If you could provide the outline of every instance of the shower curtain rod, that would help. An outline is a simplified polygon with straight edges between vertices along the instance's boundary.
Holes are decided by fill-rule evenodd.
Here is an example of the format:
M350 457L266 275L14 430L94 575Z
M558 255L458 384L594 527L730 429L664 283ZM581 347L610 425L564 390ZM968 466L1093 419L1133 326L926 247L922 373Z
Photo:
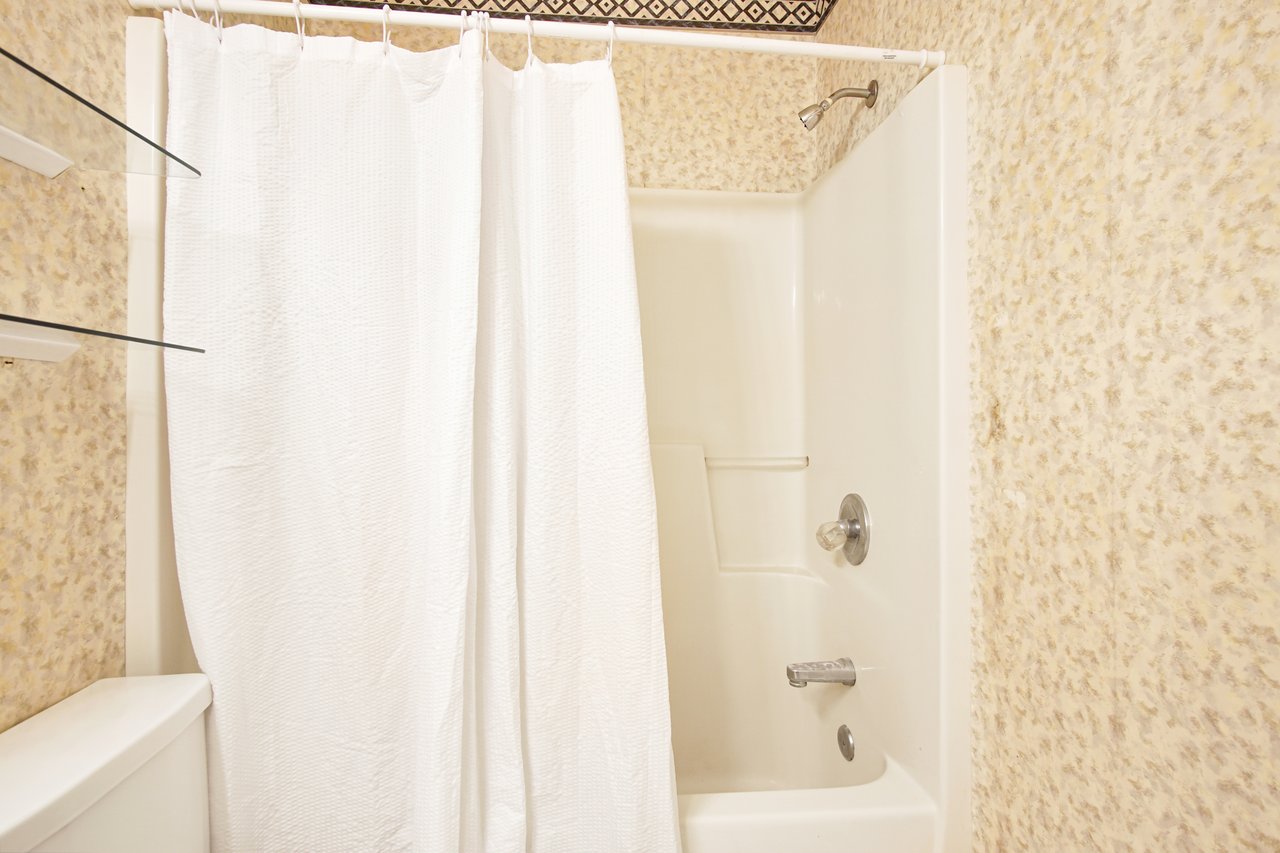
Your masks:
M537 21L534 26L534 37L544 37L607 42L612 38L617 44L640 44L812 57L826 59L892 63L935 69L944 63L945 52L927 50L905 51L859 46L727 35L707 32L646 27L613 27L597 24ZM289 18L295 18L295 5L275 0L184 0L186 6L210 13ZM353 22L377 25L384 24L384 12L379 9L307 5L300 6L302 19ZM461 24L458 15L393 10L386 15L392 26L419 26L457 30ZM529 29L523 20L491 18L488 25L491 32L526 35ZM128 0L133 9L179 10L179 0Z

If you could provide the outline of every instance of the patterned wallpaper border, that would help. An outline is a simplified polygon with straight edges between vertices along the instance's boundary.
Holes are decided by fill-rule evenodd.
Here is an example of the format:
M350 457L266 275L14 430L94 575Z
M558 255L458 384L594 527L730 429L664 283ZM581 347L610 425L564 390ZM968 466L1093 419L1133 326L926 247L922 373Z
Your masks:
M534 20L585 23L603 23L611 21L619 25L726 30L773 33L817 34L838 0L403 0L389 5L394 9L458 15L462 11L485 11L495 18L522 19L527 15ZM373 0L310 0L312 4L382 9L383 3Z

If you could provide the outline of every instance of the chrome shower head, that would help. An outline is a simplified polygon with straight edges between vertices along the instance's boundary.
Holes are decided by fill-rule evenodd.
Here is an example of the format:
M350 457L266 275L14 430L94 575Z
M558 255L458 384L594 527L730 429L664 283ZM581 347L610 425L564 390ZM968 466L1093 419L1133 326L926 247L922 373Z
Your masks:
M812 130L821 120L830 102L825 101L820 104L812 104L806 107L799 112L799 117L806 130Z
M806 130L812 130L821 120L825 113L835 101L848 97L864 98L867 108L873 107L876 102L878 93L878 81L872 79L867 88L846 88L838 89L820 103L810 105L801 110L798 115Z

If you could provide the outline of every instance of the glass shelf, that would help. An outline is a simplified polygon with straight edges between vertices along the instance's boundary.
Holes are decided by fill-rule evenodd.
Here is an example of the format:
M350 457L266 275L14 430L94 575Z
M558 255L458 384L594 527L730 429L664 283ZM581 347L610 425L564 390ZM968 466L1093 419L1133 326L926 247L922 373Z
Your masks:
M73 353L80 346L66 333L76 333L163 348L199 353L205 353L205 349L95 329L0 313L0 358L34 358L38 360L59 361Z
M31 152L44 163L52 163L53 174L57 174L58 155L81 169L189 178L200 177L196 168L7 50L0 48L0 142ZM48 151L30 146L31 141ZM32 166L47 175L51 172Z

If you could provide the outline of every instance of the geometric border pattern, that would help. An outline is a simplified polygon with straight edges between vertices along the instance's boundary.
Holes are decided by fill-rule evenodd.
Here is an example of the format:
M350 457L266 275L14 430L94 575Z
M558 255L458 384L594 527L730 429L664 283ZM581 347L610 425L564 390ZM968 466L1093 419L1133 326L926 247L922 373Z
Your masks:
M817 33L837 0L400 0L390 4L393 9L458 15L462 11L483 11L495 18L522 19L527 15L534 20L588 23L614 22L619 25L811 34ZM309 0L312 4L380 9L384 4L376 0Z

